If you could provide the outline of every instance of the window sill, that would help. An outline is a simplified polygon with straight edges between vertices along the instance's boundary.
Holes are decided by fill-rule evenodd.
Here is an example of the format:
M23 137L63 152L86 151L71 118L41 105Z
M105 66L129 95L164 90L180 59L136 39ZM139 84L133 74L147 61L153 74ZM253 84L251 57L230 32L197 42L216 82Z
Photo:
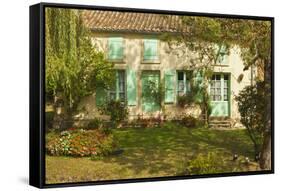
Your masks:
M229 67L231 65L227 64L215 64L212 66L219 67Z
M211 102L229 102L227 101L212 101L211 99Z
M160 60L142 60L142 62L140 63L145 64L160 64Z
M107 59L108 62L117 63L124 64L124 62L125 64L124 59Z
M170 101L172 102L164 102L165 105L171 105L175 103L176 102Z

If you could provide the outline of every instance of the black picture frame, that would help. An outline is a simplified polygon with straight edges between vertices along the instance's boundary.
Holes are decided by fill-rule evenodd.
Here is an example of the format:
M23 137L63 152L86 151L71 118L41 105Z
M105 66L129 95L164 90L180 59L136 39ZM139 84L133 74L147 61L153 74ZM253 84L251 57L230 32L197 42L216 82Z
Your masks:
M251 175L268 174L274 173L274 17L266 17L242 15L219 14L209 13L201 13L177 11L142 9L98 6L50 3L40 3L30 6L29 10L30 16L30 78L30 106L29 110L30 114L30 137L29 142L30 146L29 161L29 184L39 188L48 188L74 186L96 185L105 184L127 183L138 182L161 181L184 179L205 178L218 177ZM272 34L271 46L272 54L271 58L272 68L272 75L271 82L272 86L271 90L272 100L271 98L272 112L271 118L272 128L271 134L272 140L271 151L272 166L271 170L242 172L236 173L226 173L202 175L177 176L154 178L129 179L115 180L70 183L48 184L45 183L45 119L44 111L45 101L45 39L45 7L65 8L84 9L96 10L117 11L139 12L146 13L177 14L175 15L198 16L247 19L270 21Z

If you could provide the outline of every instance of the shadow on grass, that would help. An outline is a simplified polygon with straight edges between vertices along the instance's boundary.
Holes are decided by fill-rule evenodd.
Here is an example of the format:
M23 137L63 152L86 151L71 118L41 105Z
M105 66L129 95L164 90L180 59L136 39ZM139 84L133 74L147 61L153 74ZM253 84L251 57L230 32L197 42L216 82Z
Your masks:
M134 174L149 174L150 177L159 175L163 176L168 175L174 175L176 172L176 165L184 158L191 158L201 153L216 152L226 153L231 157L234 153L239 155L248 156L253 156L252 145L244 130L226 131L205 129L201 128L194 129L180 128L169 129L159 128L155 128L153 129L130 129L116 130L114 133L118 139L120 148L124 149L125 152L120 156L110 157L103 159L103 162L108 163L117 163L125 168L128 168L134 172Z

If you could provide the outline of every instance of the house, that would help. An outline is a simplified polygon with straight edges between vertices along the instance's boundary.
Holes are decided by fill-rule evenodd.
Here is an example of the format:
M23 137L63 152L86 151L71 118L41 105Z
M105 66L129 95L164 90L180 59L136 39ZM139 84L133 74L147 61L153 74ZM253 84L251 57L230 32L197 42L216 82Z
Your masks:
M190 105L183 108L178 107L178 98L183 95L187 95L191 92L194 79L200 80L205 79L193 71L191 59L195 55L191 51L187 50L180 56L169 46L167 42L160 39L162 33L167 33L176 35L189 29L184 28L178 15L165 15L149 13L106 11L88 10L83 13L85 25L91 30L93 44L100 50L104 52L108 60L114 63L114 67L116 70L116 85L111 91L97 90L95 94L85 99L82 104L87 110L86 118L96 117L99 113L97 109L98 105L103 103L106 99L113 99L120 100L129 107L129 118L133 119L140 115L147 116L159 115L160 116L166 115L167 119L178 118L188 114L198 117L201 112L199 107L195 105ZM218 117L225 117L239 121L239 113L234 98L246 85L250 85L254 72L251 70L243 71L244 66L240 54L238 46L230 50L230 54L224 56L214 67L214 74L209 85L209 92L211 99L212 111L211 116ZM159 84L163 81L165 94L162 108L156 100L153 92L148 89L150 83ZM243 75L242 81L237 79Z

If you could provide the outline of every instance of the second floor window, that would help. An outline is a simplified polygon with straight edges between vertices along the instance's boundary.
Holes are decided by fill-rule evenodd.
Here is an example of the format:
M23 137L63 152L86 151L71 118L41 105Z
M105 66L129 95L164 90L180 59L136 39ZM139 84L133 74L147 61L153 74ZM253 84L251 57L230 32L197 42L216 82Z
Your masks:
M108 59L111 60L122 60L124 56L124 49L123 42L123 38L119 37L112 37L108 39Z
M229 65L228 60L228 52L226 46L222 45L219 47L217 47L218 51L217 65Z
M154 61L159 60L158 53L158 40L156 39L145 39L143 42L143 61Z

